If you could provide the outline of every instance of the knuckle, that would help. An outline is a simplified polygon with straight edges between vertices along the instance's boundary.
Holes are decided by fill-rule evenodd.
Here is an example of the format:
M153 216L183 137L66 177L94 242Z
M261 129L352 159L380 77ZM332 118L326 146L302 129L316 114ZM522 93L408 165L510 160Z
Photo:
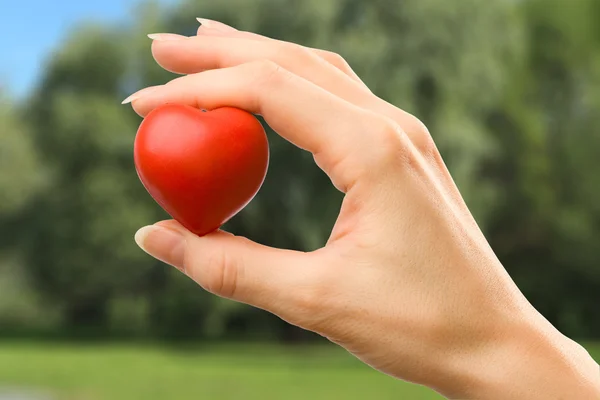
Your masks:
M374 134L377 141L377 146L373 146L376 148L378 163L386 165L392 164L406 159L410 153L410 149L407 143L407 139L406 134L400 126L394 121L385 117L381 117L375 124L375 130Z
M411 121L410 123L411 127L411 131L413 131L416 135L423 136L430 136L429 130L428 129L424 123L418 118L414 116L411 116Z
M223 297L230 298L235 297L238 287L238 278L241 273L242 264L238 258L230 255L224 251L217 251L207 257L207 262L201 277L200 282L203 287L210 292Z
M396 109L396 111L393 115L394 120L400 124L407 137L417 151L427 158L435 158L438 152L437 147L426 125L418 118L413 115L402 110Z
M347 61L339 54L331 51L324 50L323 53L326 59L332 64L340 69L344 70L345 71L349 69L349 65Z
M253 75L256 79L256 84L258 85L273 84L284 73L284 69L280 65L273 61L268 59L264 59L251 63L251 66L253 71Z
M432 159L436 160L441 157L437 147L433 139L429 134L425 136L415 138L415 146L418 150L424 157L428 159Z
M298 45L290 43L283 43L275 48L275 53L273 59L281 65L288 65L300 62L311 59L315 57L313 53L308 49L303 46Z
M416 148L424 155L427 156L435 155L437 152L437 148L433 139L428 129L422 121L415 117L411 117L410 121L407 123L407 127L406 129L410 134L411 139Z

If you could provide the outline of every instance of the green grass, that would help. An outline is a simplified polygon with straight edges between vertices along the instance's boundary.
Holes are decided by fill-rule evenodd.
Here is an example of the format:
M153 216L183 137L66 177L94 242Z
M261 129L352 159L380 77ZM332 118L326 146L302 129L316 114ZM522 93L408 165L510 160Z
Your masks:
M241 345L212 347L204 349L174 349L146 346L118 345L78 345L13 342L0 342L0 387L33 389L53 394L59 399L79 400L118 399L212 399L219 400L238 399L285 400L378 399L440 399L438 395L426 388L399 381L374 371L343 351L331 346L323 347L295 348Z
M154 346L54 344L0 341L0 387L35 389L52 394L58 399L79 400L118 399L214 399L218 400L237 399L329 400L334 399L438 399L442 397L425 388L396 380L372 370L341 350L332 346L322 347L295 348L241 345L217 346L201 349L173 349ZM600 344L587 348L600 361Z

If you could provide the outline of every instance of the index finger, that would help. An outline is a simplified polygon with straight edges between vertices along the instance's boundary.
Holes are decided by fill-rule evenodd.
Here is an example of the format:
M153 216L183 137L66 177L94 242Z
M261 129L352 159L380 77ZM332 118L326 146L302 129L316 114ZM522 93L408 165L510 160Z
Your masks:
M356 181L360 166L364 165L372 139L366 132L380 121L380 117L340 98L304 79L285 70L273 62L261 61L228 68L203 72L176 79L133 100L133 107L140 115L144 116L159 105L170 103L188 104L198 108L213 109L225 106L236 107L263 116L268 124L283 137L296 145L313 153L318 164L331 178L337 187L343 190ZM335 168L350 159L352 168Z

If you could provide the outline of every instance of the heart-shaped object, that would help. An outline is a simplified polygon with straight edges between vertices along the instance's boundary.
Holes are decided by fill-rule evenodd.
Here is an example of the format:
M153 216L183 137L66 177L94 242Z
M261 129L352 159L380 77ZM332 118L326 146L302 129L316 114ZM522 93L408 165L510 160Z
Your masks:
M260 189L266 175L269 158L269 149L266 134L261 124L252 114L236 108L226 107L208 111L202 111L187 105L168 104L155 109L147 115L139 127L134 143L134 159L138 176L149 193L165 211L196 235L204 235L217 229L247 205Z

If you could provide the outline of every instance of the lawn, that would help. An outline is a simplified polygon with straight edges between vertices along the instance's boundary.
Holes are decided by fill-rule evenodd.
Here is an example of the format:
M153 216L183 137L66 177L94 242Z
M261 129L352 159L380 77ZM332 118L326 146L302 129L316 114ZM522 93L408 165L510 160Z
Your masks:
M118 399L210 399L221 400L236 399L291 400L308 399L312 400L349 399L439 399L436 394L422 387L398 381L373 370L333 346L301 348L238 345L214 346L204 349L177 349L152 346L113 345L82 345L0 342L0 387L32 388L53 394L58 399L79 400Z
M288 400L305 399L315 400L346 399L440 399L435 393L422 387L398 381L372 370L334 346L298 348L238 345L218 346L202 349L176 349L156 346L51 344L20 342L0 342L0 387L35 389L52 395L57 399L77 400L118 399L214 399L219 400L236 399L284 399ZM590 349L600 358L600 345Z

